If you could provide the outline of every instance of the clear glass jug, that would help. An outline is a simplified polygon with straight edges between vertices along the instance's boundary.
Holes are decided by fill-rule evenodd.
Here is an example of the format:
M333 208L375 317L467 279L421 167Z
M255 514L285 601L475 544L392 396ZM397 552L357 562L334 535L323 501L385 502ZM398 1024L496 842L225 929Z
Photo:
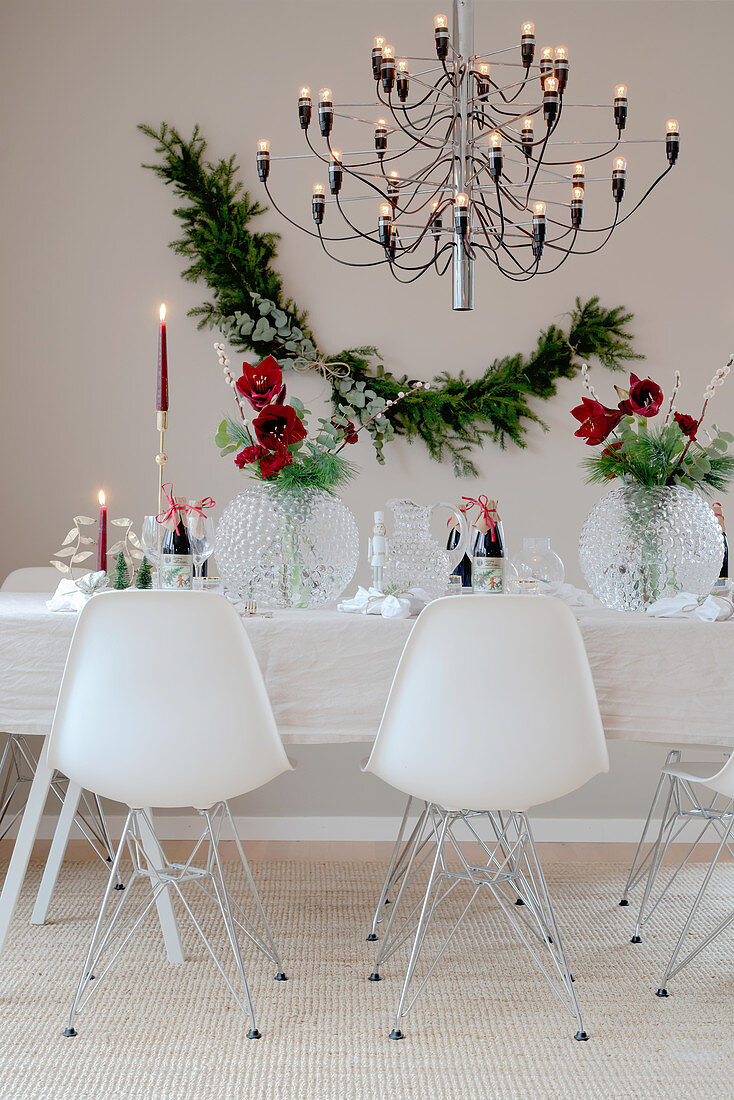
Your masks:
M395 517L393 531L388 537L388 551L385 566L385 584L396 590L421 589L433 599L446 594L449 576L462 558L468 541L468 532L465 516L452 505L444 502L431 505L420 505L409 499L394 499L387 502ZM460 537L457 545L451 552L438 543L431 533L431 522L434 512L439 508L447 508L455 517L459 527Z

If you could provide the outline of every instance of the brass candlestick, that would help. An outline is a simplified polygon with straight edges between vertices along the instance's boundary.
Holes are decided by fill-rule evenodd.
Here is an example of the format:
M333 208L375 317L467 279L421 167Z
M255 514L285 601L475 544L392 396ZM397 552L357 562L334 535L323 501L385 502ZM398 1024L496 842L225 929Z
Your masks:
M156 463L158 467L158 508L157 515L162 514L163 508L163 486L165 478L164 468L167 460L167 456L164 449L164 442L165 432L167 428L167 411L157 410L157 428L159 435L159 450L155 458ZM162 533L161 526L159 523L158 528L158 560L160 569L160 562L162 542Z

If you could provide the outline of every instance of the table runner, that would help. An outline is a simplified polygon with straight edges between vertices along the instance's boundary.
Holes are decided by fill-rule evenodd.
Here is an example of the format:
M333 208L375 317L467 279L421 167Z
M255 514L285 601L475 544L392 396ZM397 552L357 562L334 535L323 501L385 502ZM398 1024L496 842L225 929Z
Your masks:
M605 730L608 738L734 747L734 621L719 623L657 618L593 608L576 611L589 658ZM276 612L272 618L250 618L243 620L265 678L279 730L286 743L334 743L373 740L397 663L415 620L385 620L378 616L348 615L327 609ZM4 593L0 595L0 730L40 735L49 732L66 656L77 618L74 613L50 613L45 606L46 595Z

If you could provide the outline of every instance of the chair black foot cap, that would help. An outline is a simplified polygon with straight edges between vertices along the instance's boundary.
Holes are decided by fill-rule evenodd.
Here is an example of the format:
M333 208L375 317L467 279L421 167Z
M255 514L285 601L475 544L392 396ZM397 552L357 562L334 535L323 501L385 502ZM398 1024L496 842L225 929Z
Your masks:
M574 984L576 980L573 974L569 974L570 981Z
M382 980L379 972L375 971L369 975L368 980L372 982L377 982Z
M283 982L288 980L287 975L281 971L276 974L274 978L275 981Z
M551 936L547 936L547 941L549 944L553 944L554 942L552 937Z
M630 943L634 944L638 944L642 942L642 940L640 936L639 935L635 935L631 938Z
M371 932L366 938L367 943L368 942L374 942L378 940L378 936L373 932Z
M117 883L115 886L115 890L120 891L125 889L125 887L123 883Z
M580 1042L588 1041L589 1035L584 1031L579 1030L574 1034L574 1039Z
M397 1029L393 1029L390 1034L388 1038L395 1040L400 1040L404 1038L404 1035L401 1030Z
M261 1038L261 1033L255 1028L251 1028L247 1033L247 1039L257 1039Z
M515 905L520 906L526 905L524 901L521 897L517 897L515 901Z
M619 901L618 905L624 907L629 906L629 902L627 898L623 898Z
M390 898L386 898L384 904L387 905L391 904L391 900Z
M64 1029L63 1034L64 1037L74 1037L78 1034L76 1030L72 1027L68 1027Z
M106 858L106 862L111 863L113 862L113 858L108 855Z
M656 996L662 998L666 998L670 996L666 988L662 987L656 991Z

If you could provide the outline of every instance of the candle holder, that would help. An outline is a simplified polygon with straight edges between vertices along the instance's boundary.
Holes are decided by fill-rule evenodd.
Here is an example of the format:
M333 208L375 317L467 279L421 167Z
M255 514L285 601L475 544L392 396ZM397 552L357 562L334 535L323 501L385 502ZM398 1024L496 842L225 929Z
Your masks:
M98 540L90 535L84 533L83 528L93 527L97 522L93 517L78 514L74 519L74 525L67 533L60 548L55 553L49 564L53 565L60 573L75 581L74 567L92 557ZM107 551L107 557L123 552L133 583L136 572L144 556L140 540L133 529L132 519L125 517L109 520L112 527L125 528L120 537Z

